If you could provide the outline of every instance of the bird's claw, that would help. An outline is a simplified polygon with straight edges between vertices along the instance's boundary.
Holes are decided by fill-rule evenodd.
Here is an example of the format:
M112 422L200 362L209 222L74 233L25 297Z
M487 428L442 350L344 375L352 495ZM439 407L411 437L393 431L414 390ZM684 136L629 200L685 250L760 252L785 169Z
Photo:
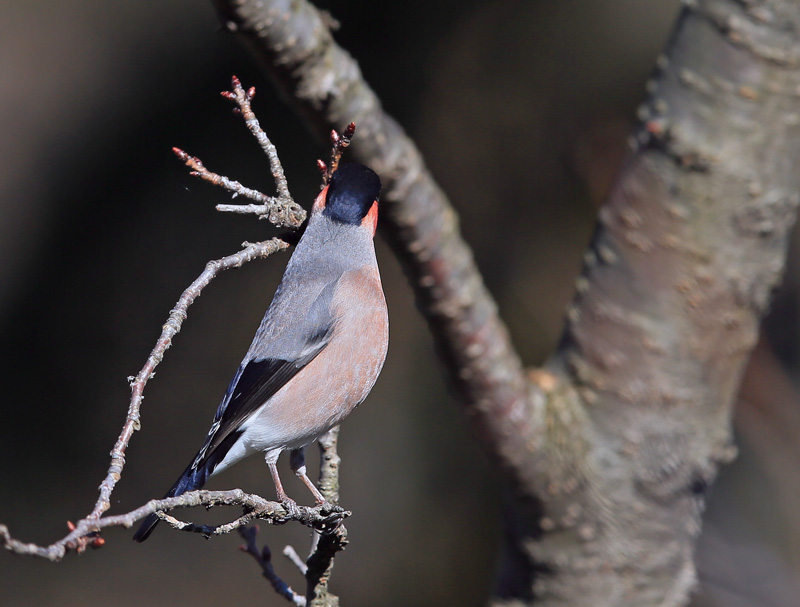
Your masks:
M321 533L327 533L335 531L343 522L345 518L349 517L352 513L346 510L340 506L326 501L322 503L318 504L317 508L321 519L315 523L314 528Z
M286 497L283 499L281 499L279 503L286 512L286 520L292 520L300 518L302 512L296 501L290 498Z
M319 511L320 515L325 516L334 515L343 515L347 516L350 514L346 510L337 504L326 501L323 502L318 504ZM339 518L344 518L341 516L339 516Z

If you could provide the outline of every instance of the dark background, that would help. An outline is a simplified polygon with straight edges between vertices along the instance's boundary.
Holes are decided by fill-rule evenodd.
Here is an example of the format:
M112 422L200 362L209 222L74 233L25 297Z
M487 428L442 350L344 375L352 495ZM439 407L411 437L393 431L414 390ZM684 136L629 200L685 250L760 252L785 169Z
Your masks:
M206 261L235 252L243 240L264 240L277 232L266 223L213 210L228 195L190 177L169 149L176 145L201 158L210 169L271 193L267 161L220 93L234 74L259 90L253 107L281 154L295 199L308 207L320 184L314 160L327 155L327 146L308 135L232 36L221 30L209 2L43 0L5 4L0 22L0 470L0 519L21 540L47 543L64 535L67 521L88 514L128 406L128 376L138 373L179 293L201 272ZM644 84L677 14L678 0L497 1L322 2L343 25L335 37L355 56L386 107L417 140L433 171L461 214L462 227L526 364L541 364L556 342L594 216L622 157ZM355 513L348 523L352 545L337 559L333 587L348 605L482 605L490 587L499 537L499 486L445 385L428 335L397 263L379 237L378 251L390 313L391 339L386 369L369 399L342 427L342 503ZM743 456L721 475L700 549L701 605L792 605L791 581L800 566L797 457L795 389L770 354L776 352L793 375L797 359L795 278L781 291L769 326L776 337L759 352L768 371L752 371L747 380L778 403L780 412L739 417ZM266 308L286 261L285 253L222 275L204 292L144 395L143 428L133 439L111 512L121 513L163 494L199 447L218 403ZM0 554L0 605L158 605L239 603L284 604L260 577L255 564L237 552L238 536L205 540L163 528L142 546L130 542L131 531L109 529L106 548L57 564ZM240 488L272 497L274 490L262 459L254 457L212 481L209 488ZM262 526L260 537L272 546L278 570L291 585L302 580L279 552L287 542L305 555L309 533L298 526ZM290 494L308 503L309 495L290 475L284 457L280 463ZM218 510L208 521L236 515Z

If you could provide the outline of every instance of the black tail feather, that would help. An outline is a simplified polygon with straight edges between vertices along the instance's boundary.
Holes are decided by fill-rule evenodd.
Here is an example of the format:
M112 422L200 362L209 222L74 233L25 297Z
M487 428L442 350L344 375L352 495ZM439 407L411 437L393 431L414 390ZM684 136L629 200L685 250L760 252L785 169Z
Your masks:
M209 462L195 468L189 467L181 476L167 493L164 497L167 498L179 496L187 492L202 488L210 475L209 470ZM150 514L143 522L132 538L135 542L142 542L146 540L154 530L160 519L156 514Z

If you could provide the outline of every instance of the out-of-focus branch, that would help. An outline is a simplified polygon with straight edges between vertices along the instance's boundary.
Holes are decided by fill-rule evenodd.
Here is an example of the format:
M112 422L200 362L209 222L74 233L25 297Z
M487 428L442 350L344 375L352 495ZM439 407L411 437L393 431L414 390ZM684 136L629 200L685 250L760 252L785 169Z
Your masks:
M776 0L754 3L731 0L700 0L686 4L648 90L630 153L600 214L597 229L586 256L562 342L548 369L574 392L570 398L581 417L563 427L573 430L585 450L561 449L550 457L562 466L562 479L544 496L542 528L520 532L516 545L535 548L523 556L529 568L545 566L559 575L539 576L533 588L544 605L561 604L565 595L593 604L640 605L684 605L696 581L693 553L707 490L720 467L735 456L730 429L732 409L745 364L756 342L759 324L784 267L789 234L800 202L800 120L800 101L794 92L800 84L800 4ZM591 555L602 555L603 569L594 569Z
M297 606L301 607L306 605L306 599L295 591L279 577L275 571L271 561L271 551L267 545L260 551L256 542L256 536L259 529L257 526L251 526L238 529L240 534L247 544L240 547L240 549L254 558L261 568L263 577L269 581L276 593Z
M497 313L497 306L485 287L470 250L459 234L457 214L426 168L419 151L397 123L384 112L374 92L366 84L354 59L334 43L327 21L309 2L282 0L214 0L224 24L248 45L264 67L320 135L351 121L358 123L359 136L350 146L355 156L378 172L384 185L380 228L404 264L421 309L426 316L453 385L457 388L477 436L518 488L531 484L516 477L527 472L528 437L535 433L527 427L532 421L530 391L520 360Z

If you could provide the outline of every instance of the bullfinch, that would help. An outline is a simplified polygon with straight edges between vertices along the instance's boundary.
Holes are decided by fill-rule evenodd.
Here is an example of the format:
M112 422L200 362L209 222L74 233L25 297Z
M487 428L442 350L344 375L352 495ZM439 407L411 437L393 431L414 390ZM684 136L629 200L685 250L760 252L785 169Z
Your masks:
M281 504L296 505L283 490L276 464L281 451L290 450L290 469L306 484L319 504L326 500L306 474L304 448L343 419L366 398L382 370L388 347L388 316L373 243L376 227L380 179L371 169L357 163L342 164L316 198L307 227L292 254L280 284L248 350L227 389L202 447L165 497L170 497L203 487L207 480L250 454L263 451ZM132 539L141 543L149 536L160 519L154 514L146 518Z

